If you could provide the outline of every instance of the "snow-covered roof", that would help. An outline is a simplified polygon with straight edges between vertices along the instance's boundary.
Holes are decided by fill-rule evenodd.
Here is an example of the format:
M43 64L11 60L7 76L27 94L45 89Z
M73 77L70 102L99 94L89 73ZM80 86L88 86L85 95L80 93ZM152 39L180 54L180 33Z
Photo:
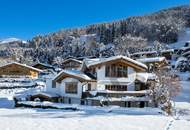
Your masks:
M33 93L32 96L39 95L43 95L49 97L59 97L59 95L54 93L46 92L35 92L37 93Z
M184 53L183 52L182 56L189 56L190 55L190 51L188 51Z
M93 79L79 70L63 70L52 80L56 81L60 79L59 78L65 75L67 75L73 77L82 79L86 81L94 81L94 79Z
M67 62L70 61L74 61L79 63L82 64L83 62L79 60L72 58L71 58L64 60L62 63L62 64Z
M90 59L85 59L85 64L88 65L92 63L97 62L101 60L100 58L94 58ZM102 59L104 59L103 57Z
M156 51L145 51L141 52L137 52L130 55L137 55L150 54L154 54L158 52Z
M144 69L147 69L147 66L144 64L134 60L128 57L120 55L111 57L107 58L104 58L94 59L94 62L93 60L89 60L86 62L85 62L87 66L88 67L89 67L105 63L111 61L117 60L121 59L126 60L126 61L138 66Z
M51 65L46 63L37 62L39 63L34 64L33 67L37 66L35 65L40 65L50 68L55 68Z
M156 74L152 73L137 73L136 75L136 79L144 83L148 82L146 81L149 80L155 80L157 78Z
M165 50L161 50L162 53L167 52L174 52L174 49L169 49Z
M23 64L16 62L10 62L12 63L8 63L4 65L0 66L0 68L3 67L13 64L14 64L24 67L34 70L38 72L44 72L42 70L35 68L31 66L25 65L27 64Z
M137 59L137 61L145 63L150 62L159 62L166 61L166 58L164 57L155 57L151 58L145 58Z

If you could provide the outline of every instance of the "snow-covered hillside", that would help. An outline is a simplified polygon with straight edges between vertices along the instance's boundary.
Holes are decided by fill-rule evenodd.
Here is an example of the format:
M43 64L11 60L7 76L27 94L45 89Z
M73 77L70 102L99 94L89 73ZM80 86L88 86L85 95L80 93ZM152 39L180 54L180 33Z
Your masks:
M27 42L17 38L8 38L6 39L0 40L0 44L4 44L14 42L18 42L27 43Z
M178 40L176 43L173 43L168 46L173 49L183 47L184 46L186 42L190 42L190 28L186 28L183 32L179 33Z

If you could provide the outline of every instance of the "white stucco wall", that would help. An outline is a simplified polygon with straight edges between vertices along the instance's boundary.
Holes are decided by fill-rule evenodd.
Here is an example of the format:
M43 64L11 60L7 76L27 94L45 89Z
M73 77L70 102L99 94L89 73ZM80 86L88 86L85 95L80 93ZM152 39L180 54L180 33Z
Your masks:
M59 84L58 88L59 86L59 92L61 93L58 93L62 96L67 97L77 98L81 98L82 94L82 85L83 85L78 79L70 78L64 78L66 79L62 80L61 84ZM68 82L77 82L78 83L77 88L77 93L75 94L69 94L65 92L65 83Z
M58 87L52 88L52 80L54 79L55 75L53 74L48 74L50 75L46 75L42 77L45 81L46 85L46 91L52 93L58 94L59 92L59 88Z
M134 90L134 82L136 78L136 72L132 67L128 67L128 77L126 78L119 78L109 77L105 77L105 65L101 66L100 68L96 68L97 76L97 89L100 90L105 90L105 86L106 84L109 85L126 85L128 86L128 90Z
M91 90L96 90L97 88L97 83L95 82L86 82L84 83L83 84L83 91L84 93L87 89L88 91L88 84L91 84Z

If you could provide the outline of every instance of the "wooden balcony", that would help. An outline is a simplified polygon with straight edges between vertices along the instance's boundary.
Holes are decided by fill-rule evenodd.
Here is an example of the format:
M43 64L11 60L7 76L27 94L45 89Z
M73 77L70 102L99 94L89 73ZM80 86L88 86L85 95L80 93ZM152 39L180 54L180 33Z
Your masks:
M83 98L90 97L99 96L110 97L114 97L119 98L127 96L134 96L139 97L148 95L150 92L149 90L133 91L116 91L104 90L100 90L98 91L91 91L83 92L82 97Z

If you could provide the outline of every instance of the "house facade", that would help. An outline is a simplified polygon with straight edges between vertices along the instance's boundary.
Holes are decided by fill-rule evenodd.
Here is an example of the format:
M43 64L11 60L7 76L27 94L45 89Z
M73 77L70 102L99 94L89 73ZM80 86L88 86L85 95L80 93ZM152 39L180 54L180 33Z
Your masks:
M147 65L149 73L150 72L154 72L160 69L162 69L167 66L169 65L169 64L166 58L164 57L154 57L152 58L145 58L137 59L137 61L144 63L146 65Z
M72 58L68 58L70 59L66 59L62 62L61 67L63 69L69 70L73 69L77 69L77 70L81 68L82 62L82 61Z
M168 60L172 60L173 57L171 56L174 54L174 50L172 49L166 49L168 50L153 51L145 51L133 53L130 55L133 59L147 58L151 58L158 57L159 56L164 57Z
M108 58L86 59L83 62L80 70L64 70L57 75L54 79L52 84L52 88L47 91L50 92L60 95L59 100L61 102L72 104L95 105L116 105L124 107L143 107L152 106L151 100L149 96L149 86L151 82L155 79L155 75L151 73L147 73L148 67L144 64L140 62L136 61L125 56L115 56Z
M42 70L36 68L23 64L15 62L11 62L13 63L8 63L2 66L0 66L0 76L3 77L11 77L9 78L13 77L11 78L19 77L17 78L24 77L33 79L37 79L39 75L40 72L42 72Z
M15 62L11 62L4 65L0 66L0 87L1 89L5 88L9 88L26 87L30 87L35 85L36 83L34 81L39 78L39 74L43 71L41 70L36 68L23 64Z

